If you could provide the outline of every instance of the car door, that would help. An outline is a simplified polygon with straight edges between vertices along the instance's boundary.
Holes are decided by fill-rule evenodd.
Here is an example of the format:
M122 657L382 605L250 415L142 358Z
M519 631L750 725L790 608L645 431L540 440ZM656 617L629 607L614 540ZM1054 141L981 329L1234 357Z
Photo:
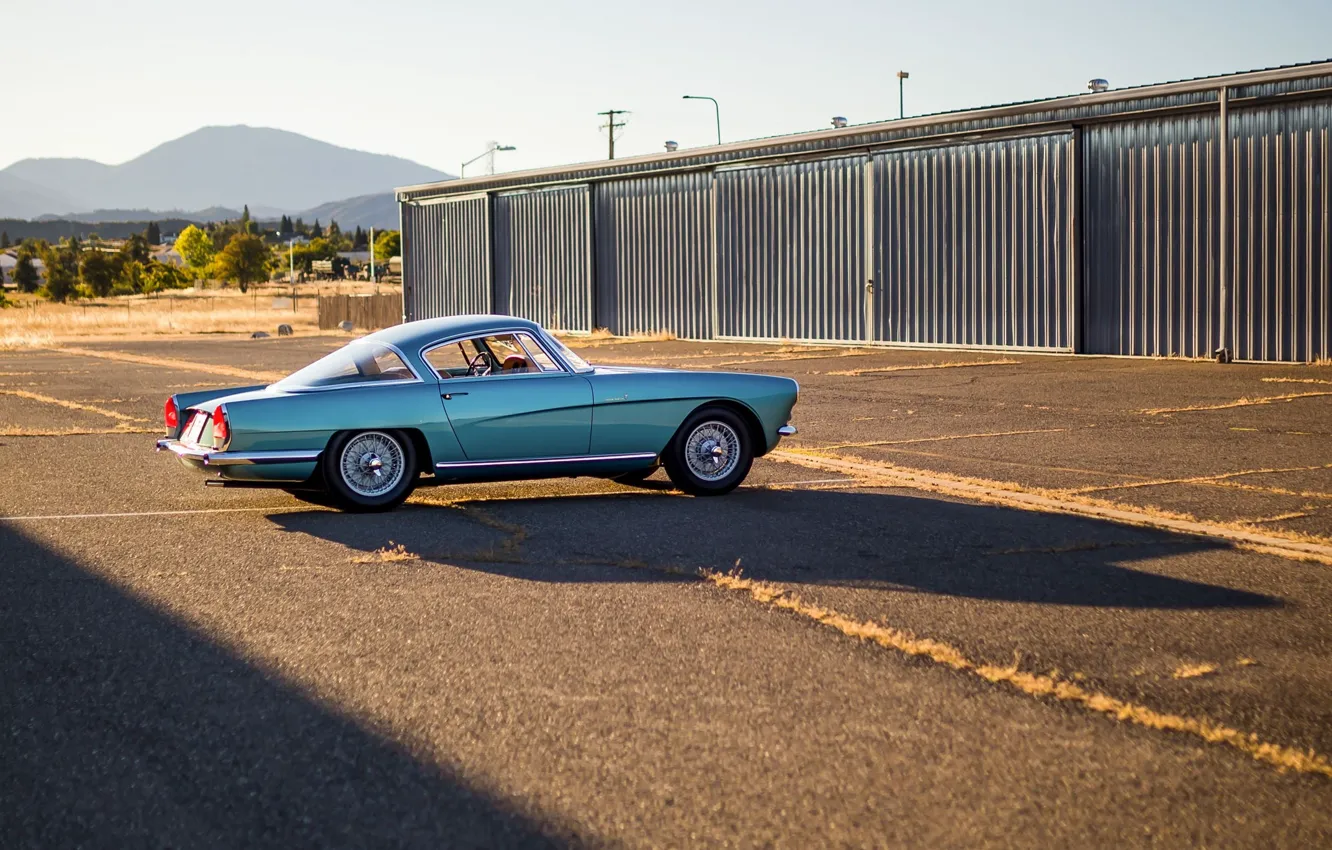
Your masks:
M423 352L425 358L439 376L440 400L468 461L507 461L586 456L589 450L593 400L591 384L582 376L564 370L528 336L509 331L445 344ZM523 366L506 366L521 361Z

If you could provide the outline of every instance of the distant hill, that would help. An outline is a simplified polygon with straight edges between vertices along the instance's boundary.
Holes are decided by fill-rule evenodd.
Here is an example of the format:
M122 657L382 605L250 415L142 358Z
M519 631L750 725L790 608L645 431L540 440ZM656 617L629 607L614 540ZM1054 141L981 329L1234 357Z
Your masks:
M0 217L68 216L93 210L124 211L189 211L219 206L238 209L248 203L253 215L268 217L286 211L304 211L335 199L380 194L400 185L449 179L449 175L402 158L347 149L283 130L242 126L204 128L161 145L128 162L112 166L85 159L26 159L0 171Z
M48 210L64 208L74 203L72 199L13 174L6 170L0 172L0 215L5 215L23 218L32 218Z
M344 200L329 202L301 212L292 218L299 216L308 224L317 220L324 224L335 219L343 231L355 228L397 229L399 225L399 208L393 192L352 197Z
M148 225L148 221L106 222L83 222L67 220L51 220L35 221L24 219L0 219L0 232L6 232L12 241L28 238L36 238L54 242L70 236L85 239L94 234L106 239L124 239L135 233L142 233ZM176 218L155 218L164 237L177 234L190 224L199 222Z
M33 217L34 222L68 221L91 224L103 223L142 222L169 219L181 219L200 223L238 219L242 214L242 210L223 207L211 207L203 210L191 211L172 210L168 211L157 211L145 209L100 209L89 212L58 215L49 214Z

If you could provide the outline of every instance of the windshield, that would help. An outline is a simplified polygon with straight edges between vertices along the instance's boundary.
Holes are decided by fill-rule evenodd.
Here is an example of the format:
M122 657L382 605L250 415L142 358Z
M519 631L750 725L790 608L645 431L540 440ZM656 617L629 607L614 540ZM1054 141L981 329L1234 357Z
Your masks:
M394 349L378 343L355 341L272 385L279 389L292 389L332 386L357 383L413 380L415 376Z
M552 334L547 333L546 336L547 341L552 345L570 367L575 371L584 371L592 369L591 365L565 345L556 337Z

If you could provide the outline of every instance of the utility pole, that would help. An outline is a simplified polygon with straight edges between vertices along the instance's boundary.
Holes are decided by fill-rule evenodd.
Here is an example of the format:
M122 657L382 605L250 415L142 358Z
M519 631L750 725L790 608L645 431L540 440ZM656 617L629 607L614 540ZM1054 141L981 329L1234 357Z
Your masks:
M614 160L615 135L616 129L624 127L626 123L622 122L616 123L615 118L618 115L623 115L630 114L625 110L616 110L612 109L604 112L598 113L598 115L606 116L607 122L601 127L608 130L608 159Z

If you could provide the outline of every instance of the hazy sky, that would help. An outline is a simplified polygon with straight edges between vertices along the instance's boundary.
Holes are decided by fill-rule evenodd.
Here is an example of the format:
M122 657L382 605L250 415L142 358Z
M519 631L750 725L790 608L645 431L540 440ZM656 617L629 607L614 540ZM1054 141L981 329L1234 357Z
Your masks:
M723 138L729 141L825 127L834 114L858 123L897 116L897 69L910 70L905 92L908 115L1079 92L1093 75L1107 78L1116 87L1328 58L1332 51L1332 0L1055 2L812 0L573 3L537 0L454 3L413 0L195 3L5 0L0 5L0 79L8 107L0 120L0 167L27 156L80 156L116 164L206 124L274 126L353 148L397 154L452 173L494 139L519 149L499 156L502 171L605 158L605 137L596 113L611 107L631 110L617 154L657 152L666 138L692 148L715 138L711 103L680 100L682 93L712 95L721 102Z

